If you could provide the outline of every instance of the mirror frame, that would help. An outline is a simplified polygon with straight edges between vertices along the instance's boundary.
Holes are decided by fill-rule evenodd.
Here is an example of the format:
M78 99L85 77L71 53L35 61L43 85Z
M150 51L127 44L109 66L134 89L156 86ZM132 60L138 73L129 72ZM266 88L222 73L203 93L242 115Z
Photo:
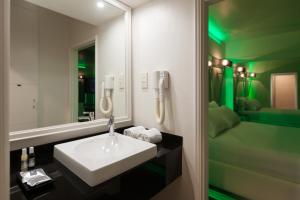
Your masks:
M108 119L99 119L89 122L78 122L65 124L46 127L12 132L11 131L9 135L10 149L11 151L31 146L35 146L59 141L78 137L85 136L96 133L101 132L107 131L107 125ZM132 8L117 0L103 0L106 2L126 12L124 17L126 25L126 42L125 49L126 55L125 74L126 100L127 112L127 116L120 117L116 117L115 123L115 127L117 128L129 126L133 125L132 114L132 91L131 79L132 61L131 57L132 53L132 13L131 9ZM97 38L96 34L94 38Z

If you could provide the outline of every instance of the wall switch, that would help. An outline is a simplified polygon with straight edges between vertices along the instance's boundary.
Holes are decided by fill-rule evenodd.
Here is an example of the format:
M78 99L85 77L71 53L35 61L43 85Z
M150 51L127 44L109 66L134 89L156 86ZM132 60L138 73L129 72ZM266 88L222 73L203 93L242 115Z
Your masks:
M123 73L120 73L118 76L119 89L124 89L125 87L125 77Z
M142 89L148 89L148 73L142 73L141 76L141 85Z

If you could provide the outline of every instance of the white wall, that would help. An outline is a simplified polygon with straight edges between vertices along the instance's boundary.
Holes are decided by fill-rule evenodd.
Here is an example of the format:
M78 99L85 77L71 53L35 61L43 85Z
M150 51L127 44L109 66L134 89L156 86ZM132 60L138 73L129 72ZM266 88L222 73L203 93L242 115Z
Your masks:
M166 189L159 194L154 199L190 200L194 199L193 185L195 185L195 167L196 163L195 152L195 141L196 137L195 128L195 30L195 0L154 0L133 11L133 108L134 124L149 127L156 127L163 131L183 136L184 140L183 165L183 176ZM166 101L166 120L163 126L160 126L156 123L154 113L154 92L150 85L149 89L145 90L141 90L140 73L148 72L150 76L153 71L158 69L165 69L169 71L170 75L170 87Z
M125 34L126 29L124 15L122 15L103 24L99 28L97 54L98 52L98 64L97 77L100 80L104 80L105 75L114 75L115 81L113 95L114 110L113 112L115 116L126 116L127 112L126 105L126 97L125 88L120 88L118 77L125 76L126 62L126 53L125 49L126 45L125 40L126 39ZM98 117L104 116L99 113L99 104L96 105L97 111L96 113ZM96 98L96 102L100 102L100 97L99 94ZM101 89L98 87L98 91ZM124 84L125 87L125 81Z
M12 1L11 18L11 47L12 55L11 53L10 82L9 86L10 90L10 131L16 130L29 129L37 127L37 110L33 108L34 104L33 99L37 99L39 78L39 70L38 41L39 43L38 34L38 9L34 6L17 1Z
M21 0L17 1L15 0L12 4L11 14L12 18L12 38L11 42L12 50L12 62L10 70L10 128L11 131L29 129L66 123L70 121L68 95L69 59L69 22L70 18L64 16L36 6ZM19 84L23 85L20 87L16 86ZM32 108L35 104L36 109Z
M5 15L9 9L9 4L5 0L0 0L0 95L0 153L0 159L1 163L0 168L0 200L8 200L9 198L9 152L8 141L7 110L8 112L7 105L7 95L3 95L7 92L6 86L7 88L7 70L9 63L7 59L6 60L4 56L9 54L8 44L9 38L7 29L9 28L8 24L8 20Z
M38 126L42 127L66 123L70 122L69 103L69 33L70 35L69 26L69 22L71 19L63 15L44 9L39 9L39 14L38 18L39 24L39 88L38 95L39 93L38 102Z
M127 112L126 107L126 102L125 93L126 89L119 89L118 78L121 74L125 75L125 67L126 62L125 57L125 24L124 15L121 15L102 24L98 27L91 25L78 21L71 21L71 48L95 38L97 35L97 45L96 49L97 53L97 59L96 57L97 65L96 76L99 81L96 87L96 115L97 119L105 117L99 111L99 104L101 92L101 83L104 79L104 75L114 75L115 81L113 95L114 111L114 115L118 117L121 116L126 116Z

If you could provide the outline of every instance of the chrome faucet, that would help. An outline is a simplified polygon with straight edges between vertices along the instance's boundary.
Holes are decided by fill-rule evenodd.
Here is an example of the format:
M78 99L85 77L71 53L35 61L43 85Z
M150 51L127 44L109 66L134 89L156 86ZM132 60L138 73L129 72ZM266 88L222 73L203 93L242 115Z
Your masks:
M89 119L89 121L94 121L95 119L95 113L93 112L83 112L84 115L88 115Z
M114 117L112 114L110 117L107 125L109 129L109 134L110 136L114 136L115 135L114 128Z

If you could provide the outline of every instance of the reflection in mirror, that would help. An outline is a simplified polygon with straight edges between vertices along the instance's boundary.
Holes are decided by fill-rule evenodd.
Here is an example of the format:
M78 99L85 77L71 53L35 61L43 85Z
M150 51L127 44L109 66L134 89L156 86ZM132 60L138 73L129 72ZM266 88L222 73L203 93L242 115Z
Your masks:
M10 80L10 131L24 130L76 122L81 122L106 118L113 114L116 118L127 116L126 99L126 25L124 11L104 1L98 2L94 0L81 1L77 0L27 0L11 0L11 57Z
M79 122L90 121L94 119L95 107L95 44L93 43L92 45L84 48L78 51L78 106L78 118Z

